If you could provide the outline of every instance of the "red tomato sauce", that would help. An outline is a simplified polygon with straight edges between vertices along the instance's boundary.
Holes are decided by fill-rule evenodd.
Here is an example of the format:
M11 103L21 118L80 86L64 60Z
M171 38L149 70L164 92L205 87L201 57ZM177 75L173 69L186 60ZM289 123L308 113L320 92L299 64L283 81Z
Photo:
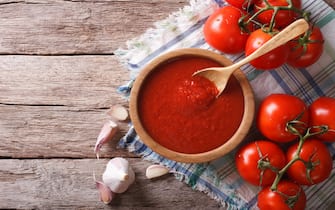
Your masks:
M187 57L182 59L176 59L161 65L147 77L140 91L139 110L141 122L146 130L153 139L163 146L174 151L191 154L205 152L218 147L223 144L232 136L239 126L243 116L244 102L242 90L236 78L231 77L225 91L216 99L218 91L212 82L200 76L191 76L195 71L207 67L220 66L217 62L204 58Z

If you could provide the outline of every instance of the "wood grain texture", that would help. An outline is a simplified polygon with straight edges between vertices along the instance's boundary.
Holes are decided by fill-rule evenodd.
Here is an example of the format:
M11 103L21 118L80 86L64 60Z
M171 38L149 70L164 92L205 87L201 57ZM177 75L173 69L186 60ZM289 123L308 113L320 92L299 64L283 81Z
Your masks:
M324 2L326 2L328 4L333 8L335 8L335 1L333 0L324 0Z
M0 56L0 63L0 114L1 118L0 147L0 156L7 157L27 158L46 157L70 157L74 158L83 157L94 157L93 149L97 136L104 121L108 119L107 110L114 104L122 104L127 106L127 101L117 93L116 88L128 79L129 74L114 70L118 67L114 56ZM124 122L121 126L121 130L112 143L112 147L105 146L101 154L111 154L108 156L123 155L114 148L117 141L128 128Z
M129 79L129 74L117 61L115 56L31 56L10 55L6 56L0 56L0 91L0 102L3 104L46 105L52 105L78 107L89 109L109 108L113 103L121 103L126 101L117 92L117 87L126 83Z
M175 209L219 209L218 203L213 200L209 200L204 193L192 190L182 182L177 182L172 174L153 180L149 180L145 178L145 168L149 166L150 162L140 161L136 159L130 159L130 163L135 171L136 177L135 183L124 193L117 195L115 199L111 205L105 205L99 201L99 196L93 178L93 170L98 180L101 180L101 174L103 173L107 160L82 159L83 160L53 159L19 160L13 159L11 160L0 160L1 169L0 170L0 209L88 209L151 209L164 208L168 209L172 207Z
M149 163L134 155L116 148L118 140L127 131L128 123L122 123L120 132L112 141L103 147L101 154L103 159L99 160L94 159L93 147L103 122L109 118L106 112L111 105L116 104L128 105L126 100L117 93L116 88L128 81L129 76L125 68L120 65L113 53L118 47L125 46L125 42L141 34L148 28L152 27L155 21L163 19L186 4L189 0L17 0L0 0L0 7L0 167L0 209L178 209L219 209L223 207L204 193L196 191L169 175L156 180L147 180L144 176L145 170ZM137 176L135 184L125 193L117 197L111 205L104 205L99 201L92 177L92 171L96 168L97 174L101 173L109 158L121 155L130 160ZM335 0L327 0L334 7Z
M1 1L0 6L0 31L1 37L0 54L44 54L48 55L53 54L112 54L115 49L125 44L126 40L133 38L138 34L142 33L156 21L165 18L169 12L176 11L185 4L186 0L156 0L152 1L142 0L137 1L99 0L80 0L76 1L56 0L49 1L44 0L11 1Z
M108 119L104 110L85 110L77 108L60 106L46 106L0 105L1 126L0 139L0 156L3 158L52 158L56 157L69 158L76 158L95 157L93 150L96 139L104 121ZM121 124L121 130L110 143L107 144L102 148L100 157L126 156L132 157L125 151L121 150L116 147L118 141L128 127L126 124Z

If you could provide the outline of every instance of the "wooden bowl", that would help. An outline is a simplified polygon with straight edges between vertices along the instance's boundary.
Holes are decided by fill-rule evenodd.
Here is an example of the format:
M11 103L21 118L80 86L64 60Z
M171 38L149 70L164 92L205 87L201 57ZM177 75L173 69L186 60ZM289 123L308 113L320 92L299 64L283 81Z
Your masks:
M181 49L179 50L172 51L158 57L143 68L137 77L133 85L130 96L130 116L135 129L141 140L150 148L155 152L169 159L180 162L191 163L207 162L218 158L230 152L240 144L247 134L253 121L255 105L253 92L249 82L241 70L239 69L233 74L240 88L242 93L240 94L243 99L243 104L241 110L241 118L236 129L230 138L220 145L207 151L195 152L176 151L157 142L147 131L147 127L143 122L139 108L141 100L147 100L142 98L141 92L144 85L147 81L147 78L160 67L176 60L182 60L186 58L194 58L205 59L216 62L220 66L232 65L231 61L222 55L207 50L199 49ZM228 118L232 116L222 116ZM185 126L181 124L180 126Z

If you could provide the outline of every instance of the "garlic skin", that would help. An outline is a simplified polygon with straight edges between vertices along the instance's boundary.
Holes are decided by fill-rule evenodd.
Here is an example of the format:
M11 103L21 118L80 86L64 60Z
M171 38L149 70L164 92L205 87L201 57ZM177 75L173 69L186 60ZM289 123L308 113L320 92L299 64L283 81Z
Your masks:
M97 139L94 150L98 159L99 159L99 152L101 148L103 145L104 144L110 141L116 134L118 130L118 124L115 122L111 120L107 120L109 121L105 122L97 138Z
M110 189L105 183L99 181L95 181L96 183L96 188L98 189L100 197L100 199L103 203L107 204L111 203L112 200L114 196L114 194Z
M131 167L129 163L126 159L119 157L115 157L109 161L103 174L102 177L103 182L109 187L112 192L117 193L121 193L125 192L128 188L135 180L135 174Z

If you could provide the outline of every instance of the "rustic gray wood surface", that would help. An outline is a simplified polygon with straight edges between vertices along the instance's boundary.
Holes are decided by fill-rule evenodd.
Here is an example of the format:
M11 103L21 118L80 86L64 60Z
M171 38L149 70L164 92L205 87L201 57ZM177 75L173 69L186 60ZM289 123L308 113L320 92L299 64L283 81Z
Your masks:
M122 124L121 131L102 151L100 160L96 160L93 150L96 138L104 121L108 119L107 110L114 104L128 104L116 91L116 87L125 83L129 78L113 54L118 47L124 46L126 41L141 34L156 21L164 18L170 13L189 3L187 0L137 0L133 1L101 0L80 0L76 1L58 0L27 0L23 1L0 0L0 209L174 209L221 209L220 205L203 193L194 190L175 179L171 174L156 180L147 180L144 175L146 167L151 164L130 153L116 148L117 141L127 130L126 123ZM102 172L108 159L117 156L125 157L131 162L137 176L135 184L125 193L117 197L111 205L105 205L99 200L93 179L93 170L98 174ZM335 0L327 0L334 7Z

